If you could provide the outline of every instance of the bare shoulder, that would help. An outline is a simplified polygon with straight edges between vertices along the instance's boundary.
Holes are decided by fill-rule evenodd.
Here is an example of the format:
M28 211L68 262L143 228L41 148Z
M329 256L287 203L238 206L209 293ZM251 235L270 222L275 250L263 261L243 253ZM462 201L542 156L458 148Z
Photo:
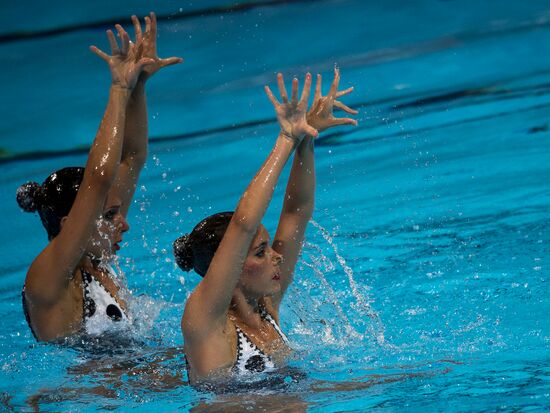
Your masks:
M75 268L68 268L55 261L55 247L53 240L35 259L32 263L26 275L25 284L25 294L34 301L39 302L45 305L54 304L62 297L71 286L71 280L73 280L75 272Z
M194 380L206 377L214 377L220 374L224 375L235 364L237 343L235 326L230 320L226 320L223 328L219 329L207 329L207 331L197 334L193 331L184 331L184 343L185 353L189 364L190 372Z
M55 295L51 293L41 293L41 290L46 290L49 288L42 283L35 280L32 284L34 288L29 289L29 284L25 284L24 297L25 309L27 313L31 327L38 339L44 341L48 341L73 334L80 329L82 320L83 298L83 293L80 278L77 274L70 280L68 287L56 292ZM31 277L39 278L42 275L37 267Z

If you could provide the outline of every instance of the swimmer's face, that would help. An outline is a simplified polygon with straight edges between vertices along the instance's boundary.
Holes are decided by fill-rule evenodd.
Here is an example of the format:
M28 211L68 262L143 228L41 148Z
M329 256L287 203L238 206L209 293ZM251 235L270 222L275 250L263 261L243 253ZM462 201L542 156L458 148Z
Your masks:
M282 256L277 252L271 248L269 234L263 225L260 226L253 240L243 267L243 271L240 278L239 287L248 294L259 297L272 295L280 291L281 287L280 282L280 265L282 261Z
M129 229L129 225L121 212L122 203L120 198L115 196L108 196L104 206L101 218L96 221L96 226L87 249L93 255L97 257L110 257L116 254L123 239L123 234Z

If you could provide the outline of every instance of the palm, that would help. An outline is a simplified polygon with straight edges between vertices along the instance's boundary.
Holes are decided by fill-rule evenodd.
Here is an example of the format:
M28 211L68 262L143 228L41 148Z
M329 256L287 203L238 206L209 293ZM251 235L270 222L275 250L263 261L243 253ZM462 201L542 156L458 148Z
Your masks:
M265 91L275 108L277 118L283 134L295 140L300 141L306 135L317 136L317 131L309 125L306 119L307 107L311 85L311 75L307 74L304 86L300 100L297 99L298 89L298 79L293 79L291 100L289 102L282 75L280 72L278 75L278 85L282 101L282 103L277 100L267 85Z
M143 75L146 79L151 76L163 67L181 62L182 58L173 57L165 59L159 58L157 54L157 21L155 13L150 13L150 16L145 16L145 24L146 22L145 32L142 33L140 22L136 16L132 16L132 20L134 27L136 38L136 53L137 57L152 59L153 62L143 69Z
M320 132L334 126L349 124L356 125L357 121L350 118L336 118L333 114L334 107L341 109L350 114L357 114L357 112L335 99L352 92L354 88L349 88L343 91L338 91L339 81L340 77L338 69L335 69L335 76L329 92L327 96L322 96L321 91L321 75L318 75L314 99L313 103L310 110L307 115L307 122Z
M135 86L140 74L145 66L152 63L152 60L144 57L140 57L135 55L134 45L130 42L128 35L120 25L116 25L120 39L120 47L111 29L107 31L107 35L111 48L111 55L108 55L95 46L91 46L91 50L101 58L107 62L111 72L113 84L124 88L131 89Z
M289 102L276 108L277 117L282 129L289 132L290 136L298 136L306 134L306 130L308 125L306 119L306 113L307 107L298 103Z

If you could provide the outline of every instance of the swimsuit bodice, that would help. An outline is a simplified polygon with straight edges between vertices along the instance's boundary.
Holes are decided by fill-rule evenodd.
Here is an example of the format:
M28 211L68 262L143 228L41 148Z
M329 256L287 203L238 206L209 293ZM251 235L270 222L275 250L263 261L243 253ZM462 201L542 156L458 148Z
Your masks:
M237 336L237 357L234 365L232 371L240 374L252 372L265 372L275 370L275 365L271 358L266 354L257 346L251 340L237 325L235 325ZM274 328L286 345L289 341L273 318L264 307L260 307L260 315L262 319L268 321Z
M109 331L116 330L129 327L131 323L131 318L104 286L89 272L81 267L83 295L82 332L92 336L97 336ZM31 326L31 322L28 310L28 304L25 294L25 290L23 287L22 296L22 301L25 317L34 337L37 337ZM112 278L115 274L112 267L109 265L106 269Z

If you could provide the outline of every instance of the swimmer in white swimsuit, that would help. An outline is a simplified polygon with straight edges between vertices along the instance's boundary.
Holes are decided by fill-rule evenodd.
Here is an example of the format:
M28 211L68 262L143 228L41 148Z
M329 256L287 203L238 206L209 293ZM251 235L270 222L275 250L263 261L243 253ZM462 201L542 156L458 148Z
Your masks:
M23 291L23 303L28 322L37 340L48 341L64 338L83 331L94 334L125 325L130 321L112 274L100 266L100 261L109 261L120 248L123 235L129 228L126 218L140 172L146 159L148 134L145 89L146 80L162 67L181 62L180 58L159 59L156 52L156 17L152 12L145 20L145 32L136 16L132 17L136 39L131 43L129 36L120 25L116 25L119 42L111 30L106 31L112 54L107 54L92 45L91 50L108 64L112 79L107 106L95 139L91 147L85 168L77 167L64 168L51 174L41 185L32 181L23 185L17 190L17 200L22 209L28 212L38 212L48 235L49 243L33 262L28 270Z
M308 101L311 85L311 75L307 75L300 100L298 100L298 79L293 80L291 100L287 97L282 75L277 76L282 102L278 101L267 86L266 93L274 105L281 130L271 152L241 198L235 212L223 212L208 217L195 226L192 232L177 239L174 243L176 262L185 271L193 270L204 277L188 299L182 318L182 329L190 383L199 385L222 380L231 374L246 375L253 373L271 371L281 365L289 352L288 341L279 326L279 309L281 301L291 281L307 224L313 212L315 180L314 157L314 140L319 132L333 126L356 124L352 118L334 118L333 106L350 113L358 113L335 99L352 92L352 88L338 92L339 74L337 70L330 91L325 97L321 93L321 77L318 76L313 103L308 112ZM295 153L277 230L272 244L261 220L271 200L275 187L283 168L294 152Z

